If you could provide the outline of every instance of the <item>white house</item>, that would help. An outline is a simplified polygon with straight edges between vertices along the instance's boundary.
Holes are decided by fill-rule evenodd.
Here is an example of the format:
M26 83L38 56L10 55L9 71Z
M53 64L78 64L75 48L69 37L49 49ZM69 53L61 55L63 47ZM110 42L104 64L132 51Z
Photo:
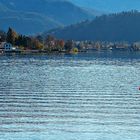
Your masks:
M4 43L3 47L4 49L4 51L12 51L13 49L13 48L12 44L8 43Z
M1 51L2 50L6 52L10 51L14 51L15 49L12 45L11 43L3 42L0 44Z

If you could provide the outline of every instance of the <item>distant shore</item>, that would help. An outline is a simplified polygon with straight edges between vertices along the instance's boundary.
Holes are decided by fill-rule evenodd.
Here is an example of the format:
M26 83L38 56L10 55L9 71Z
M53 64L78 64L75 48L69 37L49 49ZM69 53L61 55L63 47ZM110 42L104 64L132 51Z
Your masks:
M64 50L62 51L52 51L50 52L46 50L25 50L13 51L15 50L11 51L0 51L0 55L1 55L16 54L21 55L40 54L49 54L47 55L54 54L71 54L75 55L73 54L84 53L103 53L101 52L108 53L118 53L118 54L122 52L123 53L136 53L140 52L140 51L133 51L127 50L123 50L119 49L121 50L79 50L76 52L71 52L73 51L69 52Z

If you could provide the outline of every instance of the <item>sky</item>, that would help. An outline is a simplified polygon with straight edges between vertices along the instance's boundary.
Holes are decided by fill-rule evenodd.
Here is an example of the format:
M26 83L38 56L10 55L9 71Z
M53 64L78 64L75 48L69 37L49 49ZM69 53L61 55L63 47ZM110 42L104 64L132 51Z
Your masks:
M110 12L119 12L123 11L136 10L140 10L140 0L68 0L80 6L94 9L95 10Z

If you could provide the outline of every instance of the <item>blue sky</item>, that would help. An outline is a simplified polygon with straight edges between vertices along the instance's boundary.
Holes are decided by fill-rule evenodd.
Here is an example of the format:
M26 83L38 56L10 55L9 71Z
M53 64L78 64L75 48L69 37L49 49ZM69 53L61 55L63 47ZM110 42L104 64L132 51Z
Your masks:
M132 10L136 9L134 10L140 10L140 0L68 0L75 3L79 5L84 7L88 7L93 9L102 11L113 12L128 11L134 9Z

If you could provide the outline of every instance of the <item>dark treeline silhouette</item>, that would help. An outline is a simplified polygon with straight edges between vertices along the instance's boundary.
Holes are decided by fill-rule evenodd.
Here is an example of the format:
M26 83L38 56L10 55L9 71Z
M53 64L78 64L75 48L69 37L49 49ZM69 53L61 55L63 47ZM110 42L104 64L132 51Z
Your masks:
M48 32L48 34L51 34L59 38L62 38L66 40L69 39L77 40L81 40L106 41L127 41L132 42L139 41L140 39L140 12L134 10L132 11L119 13L115 14L105 15L98 17L97 17L92 21L84 21L84 22L69 26L62 29L58 29Z

